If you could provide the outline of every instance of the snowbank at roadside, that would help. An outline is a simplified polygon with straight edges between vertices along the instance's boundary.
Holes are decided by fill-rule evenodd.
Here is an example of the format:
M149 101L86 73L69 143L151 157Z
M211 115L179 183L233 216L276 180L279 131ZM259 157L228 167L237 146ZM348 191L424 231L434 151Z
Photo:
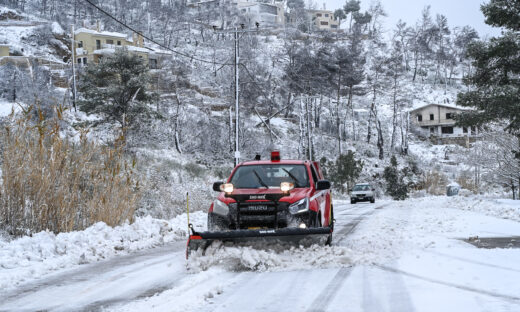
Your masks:
M10 241L0 241L0 288L4 290L31 279L39 277L52 271L109 258L121 254L125 254L179 240L186 240L187 228L186 213L171 220L162 220L149 217L137 218L133 224L126 224L112 228L101 222L93 225L83 231L56 234L49 232L42 232ZM190 221L197 228L206 228L206 215L202 212L190 213Z
M414 199L414 206L419 208L428 207L449 208L458 209L480 213L485 215L503 219L508 219L516 221L520 221L520 201L509 199L493 199L480 196L471 196L467 197L461 196L455 196L451 197L443 196L429 196L431 197L418 198Z

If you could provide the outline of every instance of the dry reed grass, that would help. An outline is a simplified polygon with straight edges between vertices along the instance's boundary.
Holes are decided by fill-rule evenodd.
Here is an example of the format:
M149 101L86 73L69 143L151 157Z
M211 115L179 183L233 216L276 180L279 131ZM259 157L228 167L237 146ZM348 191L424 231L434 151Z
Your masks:
M475 194L478 192L478 188L474 178L471 172L466 170L463 170L459 175L456 180L456 181L463 189L467 189L468 190Z
M101 221L111 226L119 225L126 220L132 222L140 195L139 184L136 175L135 160L129 162L125 157L121 139L116 142L115 147L97 145L87 139L87 131L81 131L79 140L75 143L60 136L60 121L64 108L56 107L56 117L51 120L45 120L41 112L37 111L37 122L31 121L31 109L24 111L24 116L16 119L12 118L6 127L0 131L0 138L2 145L2 174L3 182L1 188L0 226L13 235L21 235L46 230L57 233L83 229L97 222Z
M448 183L448 179L445 174L436 170L430 170L432 171L427 171L422 175L420 180L417 185L417 190L424 190L428 193L434 195L446 195L446 187Z

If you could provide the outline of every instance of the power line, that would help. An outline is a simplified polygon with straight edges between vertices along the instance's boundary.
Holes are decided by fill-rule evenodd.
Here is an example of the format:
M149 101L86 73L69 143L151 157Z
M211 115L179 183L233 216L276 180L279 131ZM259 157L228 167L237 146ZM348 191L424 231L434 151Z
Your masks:
M161 44L154 40L146 36L132 27L119 20L115 17L95 4L88 0L83 0L98 10L112 19L119 24L137 34L141 36L151 42L167 50L179 55L198 61L205 63L223 65L233 65L235 64L220 63L203 59L188 55L188 54L174 50Z

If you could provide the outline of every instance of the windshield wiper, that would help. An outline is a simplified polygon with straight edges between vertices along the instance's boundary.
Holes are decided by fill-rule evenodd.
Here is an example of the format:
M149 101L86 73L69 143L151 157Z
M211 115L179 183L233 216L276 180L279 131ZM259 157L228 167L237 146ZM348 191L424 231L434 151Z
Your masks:
M256 170L253 170L253 172L262 186L266 188L269 188L267 184L262 180L260 176Z
M300 182L294 175L284 168L280 168L284 171L294 180L295 184L296 187L300 187Z

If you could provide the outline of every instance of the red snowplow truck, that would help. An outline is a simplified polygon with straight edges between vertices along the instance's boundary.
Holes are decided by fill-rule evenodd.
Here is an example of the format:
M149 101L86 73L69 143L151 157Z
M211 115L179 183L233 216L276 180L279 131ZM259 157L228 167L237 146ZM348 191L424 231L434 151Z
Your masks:
M271 152L271 160L261 160L257 155L256 160L243 162L236 166L226 182L217 182L213 184L213 190L220 193L209 208L208 217L208 230L204 232L197 232L190 224L191 234L188 239L187 250L187 258L192 251L200 248L204 250L214 241L230 242L234 243L260 241L269 243L289 242L307 246L314 243L325 244L331 244L334 225L332 200L331 199L330 182L324 179L318 162L299 160L281 160L279 152Z

